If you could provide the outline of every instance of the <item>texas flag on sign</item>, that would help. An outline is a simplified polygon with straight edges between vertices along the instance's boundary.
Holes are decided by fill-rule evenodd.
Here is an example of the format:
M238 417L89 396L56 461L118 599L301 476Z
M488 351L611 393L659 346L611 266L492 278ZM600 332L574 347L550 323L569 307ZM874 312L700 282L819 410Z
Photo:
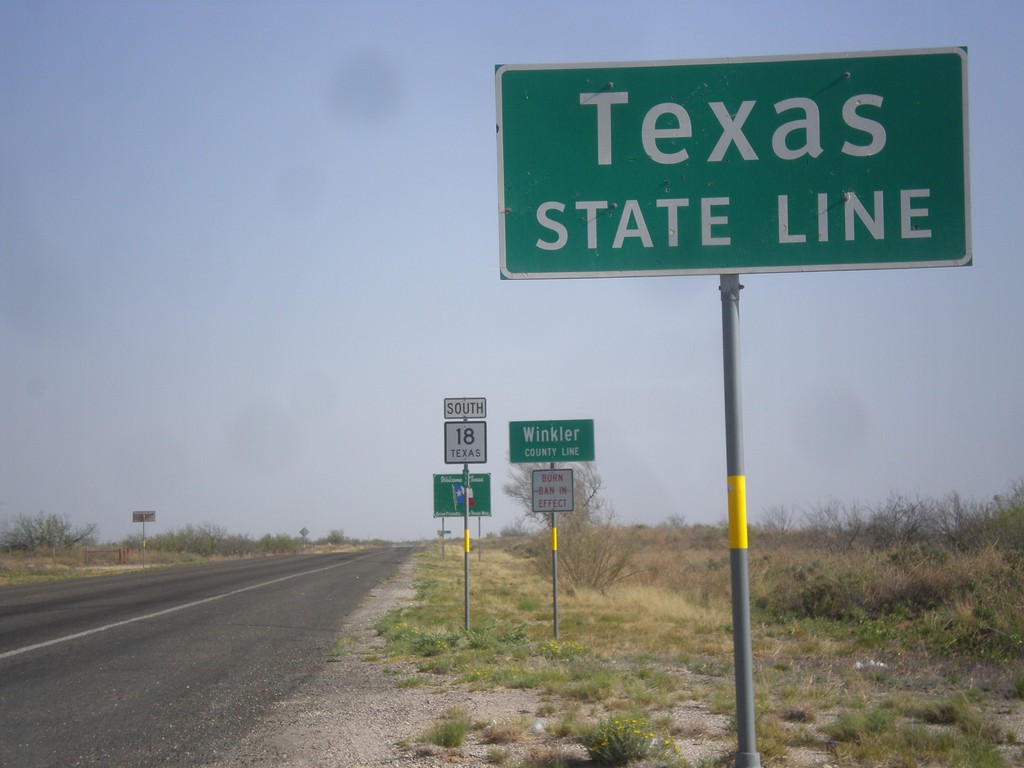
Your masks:
M464 508L466 497L466 489L460 483L453 486L454 499L456 508L459 509ZM474 507L474 498L472 488L468 488L469 508Z

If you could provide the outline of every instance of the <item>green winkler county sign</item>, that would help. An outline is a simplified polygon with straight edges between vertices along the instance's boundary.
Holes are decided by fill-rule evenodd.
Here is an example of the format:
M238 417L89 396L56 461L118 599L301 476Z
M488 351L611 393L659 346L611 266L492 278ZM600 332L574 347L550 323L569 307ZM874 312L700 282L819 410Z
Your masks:
M505 278L531 278L740 273L964 265L971 262L966 49L938 49L678 62L500 66L496 72L501 271Z
M587 462L594 461L595 455L594 422L590 419L543 421L523 421L509 422L509 459L511 463L542 463Z

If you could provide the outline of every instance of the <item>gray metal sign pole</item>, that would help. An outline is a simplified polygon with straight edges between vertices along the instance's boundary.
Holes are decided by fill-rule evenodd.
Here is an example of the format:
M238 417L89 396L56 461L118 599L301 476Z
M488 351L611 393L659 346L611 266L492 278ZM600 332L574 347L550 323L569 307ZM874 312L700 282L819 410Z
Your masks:
M145 525L147 521L155 521L155 511L134 511L132 514L132 522L142 522L142 540L140 549L143 569L145 567L145 560L146 540Z
M552 542L552 564L553 586L553 618L554 638L556 641L559 637L558 587L557 548L557 533L556 514L552 511L551 516Z
M470 630L470 595L469 572L470 544L469 515L470 479L469 464L464 464L463 481L464 503L464 580L465 614L465 630Z
M739 276L722 274L720 280L722 309L726 444L734 654L738 744L735 768L761 768L760 756L756 750L748 564L745 480L743 452L739 340Z
M558 586L557 549L557 529L556 514L553 510L550 516L551 526L552 568L553 600L553 632L555 641L559 638ZM550 469L555 470L555 462L549 464Z

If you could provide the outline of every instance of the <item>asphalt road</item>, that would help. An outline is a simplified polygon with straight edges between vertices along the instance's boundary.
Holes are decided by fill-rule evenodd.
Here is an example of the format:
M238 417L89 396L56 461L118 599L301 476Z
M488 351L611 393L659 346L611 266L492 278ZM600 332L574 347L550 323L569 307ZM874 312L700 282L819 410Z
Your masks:
M367 552L266 558L0 589L0 767L21 768L48 766L196 766L216 760L252 729L270 703L293 692L326 661L343 621L375 584L392 575L413 550L396 548Z

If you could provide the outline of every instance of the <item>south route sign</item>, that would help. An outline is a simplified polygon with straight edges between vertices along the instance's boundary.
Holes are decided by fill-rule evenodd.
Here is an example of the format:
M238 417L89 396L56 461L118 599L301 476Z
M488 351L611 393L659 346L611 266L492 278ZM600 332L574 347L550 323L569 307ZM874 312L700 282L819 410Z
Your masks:
M501 273L504 278L534 278L743 273L966 265L971 261L966 48L945 48L741 59L562 65L507 65L496 68Z
M451 421L445 423L445 463L464 464L487 462L486 442L486 422L480 421Z
M586 462L593 461L595 457L594 424L592 419L580 420L540 421L518 421L509 423L509 454L511 463L543 463Z
M444 419L467 419L472 418L481 419L486 418L486 398L446 398L444 401Z

